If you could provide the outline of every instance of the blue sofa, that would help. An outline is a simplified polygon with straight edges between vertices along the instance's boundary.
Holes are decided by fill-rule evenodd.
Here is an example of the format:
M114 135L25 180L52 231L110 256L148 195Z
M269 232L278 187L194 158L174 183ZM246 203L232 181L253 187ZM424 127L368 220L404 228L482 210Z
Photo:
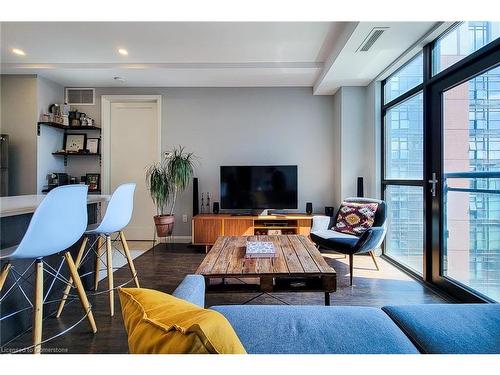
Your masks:
M369 307L329 306L233 305L210 307L225 316L233 327L248 353L253 354L306 354L310 353L351 354L412 354L425 353L448 354L465 354L500 353L500 304L427 304L425 305L386 306L381 309ZM201 275L188 275L173 293L173 295L203 307L205 303L205 281Z

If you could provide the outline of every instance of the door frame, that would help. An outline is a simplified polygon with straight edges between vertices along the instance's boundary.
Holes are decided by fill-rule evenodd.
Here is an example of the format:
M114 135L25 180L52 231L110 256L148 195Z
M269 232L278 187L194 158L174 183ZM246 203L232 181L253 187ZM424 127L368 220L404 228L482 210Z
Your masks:
M110 170L111 167L110 162L111 158L110 151L111 147L110 146L111 141L110 137L111 115L111 104L116 103L156 103L157 107L157 141L158 150L157 161L160 162L162 153L161 147L162 145L162 133L161 129L162 121L162 95L101 95L101 124L102 128L101 139L101 153L102 157L101 178L101 188L102 194L111 194L110 189L110 179L111 175Z
M427 158L425 166L426 172L426 181L432 180L432 173L436 174L438 182L435 197L430 193L430 189L426 189L426 205L429 209L429 215L426 220L428 239L428 246L426 250L426 258L430 263L428 281L435 285L462 302L493 302L490 298L457 281L443 275L442 268L445 237L444 228L445 212L442 177L444 169L444 157L443 134L444 130L443 103L443 93L472 79L500 65L500 38L460 61L453 68L438 74L430 79L427 90L429 105L427 113L427 126L424 122L424 129L428 134L427 143L424 147Z

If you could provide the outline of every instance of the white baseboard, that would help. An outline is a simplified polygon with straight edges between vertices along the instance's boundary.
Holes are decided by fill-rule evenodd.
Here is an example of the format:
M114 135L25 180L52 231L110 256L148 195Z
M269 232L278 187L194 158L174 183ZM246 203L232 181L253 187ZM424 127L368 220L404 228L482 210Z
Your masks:
M168 242L177 243L191 243L192 241L192 240L191 236L170 236L172 237L157 239L156 243L157 242L158 244L161 240L162 243Z

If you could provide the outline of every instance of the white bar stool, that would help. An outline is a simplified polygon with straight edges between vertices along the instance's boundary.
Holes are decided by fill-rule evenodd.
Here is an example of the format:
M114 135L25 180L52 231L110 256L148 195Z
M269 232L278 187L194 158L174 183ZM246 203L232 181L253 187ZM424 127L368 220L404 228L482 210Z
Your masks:
M113 277L112 249L111 236L114 233L118 233L123 246L124 253L137 289L140 287L137 274L123 230L127 226L131 219L133 211L133 202L136 183L126 183L117 187L112 196L108 204L104 217L100 223L88 227L85 233L81 249L77 257L76 264L78 269L88 258L89 251L84 255L89 236L94 235L98 236L96 249L94 251L96 258L94 274L94 286L96 292L98 287L100 266L99 263L103 254L100 249L103 247L103 240L105 240L106 268L107 272L110 315L114 316L114 289L115 289ZM71 286L67 286L62 299L56 317L60 316L64 307Z
M63 252L71 277L67 288L69 293L72 279L76 287L81 304L86 314L93 333L97 332L96 324L76 266L68 249L80 239L84 232L87 225L87 193L88 187L83 185L68 185L52 189L43 200L34 213L27 230L20 244L0 251L0 260L7 260L0 274L0 292L11 270L11 261L19 259L36 259L30 264L35 266L35 290L33 308L33 353L41 353L42 334L43 306L51 288L47 292L44 298L44 287L43 282L44 264L48 266L46 272L61 280L59 275L52 272L52 267L43 261L45 257ZM11 287L3 298L13 289ZM20 278L17 278L14 284L18 283Z

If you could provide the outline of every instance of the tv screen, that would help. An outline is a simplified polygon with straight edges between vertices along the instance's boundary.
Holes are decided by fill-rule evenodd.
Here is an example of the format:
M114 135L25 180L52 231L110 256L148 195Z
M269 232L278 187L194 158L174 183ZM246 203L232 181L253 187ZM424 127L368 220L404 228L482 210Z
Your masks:
M220 171L220 187L221 209L296 209L298 205L297 190L297 166L221 166Z

